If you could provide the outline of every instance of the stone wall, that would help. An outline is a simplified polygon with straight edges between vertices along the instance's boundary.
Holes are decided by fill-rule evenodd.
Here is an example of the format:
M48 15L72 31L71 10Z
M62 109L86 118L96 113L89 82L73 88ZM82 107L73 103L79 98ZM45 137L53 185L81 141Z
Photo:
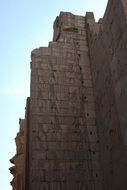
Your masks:
M32 59L31 68L31 84L30 131L31 137L30 146L31 150L30 151L30 190L72 190L87 189L91 190L95 189L98 190L102 189L102 176L99 163L99 143L95 123L95 115L93 91L92 80L88 50L85 21L85 17L81 16L76 16L70 13L65 13L61 12L59 17L57 17L54 23L54 35L53 42L50 42L48 48L41 48L33 50L31 55Z
M107 8L105 13L104 18L97 23L95 23L94 17L92 13L87 13L86 18L87 18L89 49L94 87L94 92L97 121L97 127L100 143L101 159L102 169L104 176L104 189L113 190L125 190L127 187L127 182L126 178L127 174L127 2L124 0L109 0Z
M10 160L11 163L15 165L10 168L10 173L13 174L13 179L11 183L13 190L23 190L23 180L24 164L24 133L25 121L22 119L20 119L19 122L20 125L20 129L15 139L16 145L16 155L11 159Z
M10 160L15 166L9 169L14 176L12 184L14 190L110 190L126 190L127 188L127 108L127 12L127 4L126 0L109 0L107 8L104 17L97 22L95 22L93 13L86 13L86 16L77 16L67 12L61 12L54 22L54 30L53 41L49 43L49 47L41 47L32 51L31 56L31 75L30 96L27 100L25 120L20 120L21 127L16 139L17 151L16 156Z

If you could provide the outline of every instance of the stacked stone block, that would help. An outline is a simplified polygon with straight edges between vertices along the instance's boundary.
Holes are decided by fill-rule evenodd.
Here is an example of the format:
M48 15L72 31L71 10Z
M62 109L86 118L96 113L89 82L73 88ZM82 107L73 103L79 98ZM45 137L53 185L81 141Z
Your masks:
M20 125L20 129L15 139L16 145L16 155L12 158L10 160L11 163L15 165L10 168L9 167L10 172L13 176L13 178L11 182L12 188L14 190L22 190L23 188L23 181L24 165L24 133L25 123L24 119L20 119L19 122Z
M99 163L99 153L98 140L95 123L95 114L94 105L93 90L88 50L85 21L85 17L80 16L76 16L70 13L65 13L61 12L59 17L57 17L54 26L54 37L53 42L50 42L47 48L43 47L33 50L31 55L32 59L31 68L31 100L30 129L31 139L30 146L31 150L30 159L31 166L30 171L30 190L34 190L36 188L38 190L42 189L51 190L68 190L73 189L77 190L81 189L83 190L87 189L91 190L96 189L102 189L101 178L101 173Z
M126 0L109 0L107 8L104 17L96 23L94 17L93 13L86 13L85 17L81 16L77 16L67 12L61 12L54 22L54 30L53 41L49 43L49 47L43 47L33 50L31 54L31 75L30 96L27 100L25 120L20 120L21 128L16 138L17 153L10 161L16 165L9 169L14 176L14 180L11 182L14 190L110 190L126 190L127 188L127 127L127 106L126 102L127 96L127 69L126 65L127 55L126 51L127 47L127 4Z
M94 92L96 112L97 127L100 143L101 159L102 169L104 176L104 189L112 190L121 189L123 190L127 189L127 182L126 178L127 172L127 102L126 104L127 96L127 69L126 65L127 59L127 19L127 11L126 6L127 4L125 0L109 0L107 8L104 17L102 21L97 23L95 22L94 17L92 13L87 13L86 17L87 19L88 28L87 32L89 37L89 48L90 54L92 75L94 87Z

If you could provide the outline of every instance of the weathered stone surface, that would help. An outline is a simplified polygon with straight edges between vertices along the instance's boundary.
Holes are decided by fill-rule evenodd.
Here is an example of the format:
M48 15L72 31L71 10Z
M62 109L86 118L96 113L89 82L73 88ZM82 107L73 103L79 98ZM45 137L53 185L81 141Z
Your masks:
M94 88L95 101L96 113L97 127L100 143L100 147L102 168L104 176L104 188L110 190L118 189L118 190L127 188L127 182L125 178L127 169L127 114L127 102L126 104L127 96L127 76L127 69L126 65L127 55L126 51L127 49L126 45L127 43L127 17L126 0L109 0L107 8L102 23L95 23L92 13L87 15L88 31L88 38L90 54L92 74L93 78ZM98 26L98 32L96 29Z
M20 128L20 129L15 139L16 145L16 151L17 151L15 156L11 159L10 160L11 163L15 165L10 168L9 169L11 174L13 174L13 178L14 177L11 183L13 190L22 190L23 188L23 178L24 162L24 135L25 121L22 119L19 120Z
M88 50L86 30L85 17L81 16L76 16L70 13L65 13L61 12L54 23L54 40L50 43L48 48L40 48L32 51L31 58L32 56L31 71L31 109L30 125L31 141L30 162L32 166L30 169L30 190L34 189L36 183L38 188L55 189L57 188L62 189L83 189L87 187L92 188L91 180L92 182L98 181L93 174L100 170L99 163L99 148L96 153L95 147L97 147L98 138L95 123L95 115L93 91L91 70ZM38 174L37 170L39 170L40 177L36 181ZM98 177L101 184L102 178Z
M126 178L127 172L127 109L126 101L127 97L127 69L126 65L127 55L126 51L127 47L127 4L125 0L109 0L105 15L96 24L93 13L86 13L86 16L77 16L67 12L61 12L54 22L54 30L53 41L49 43L49 47L41 47L32 51L31 56L31 74L30 97L27 101L24 130L22 139L20 138L21 130L17 138L17 155L10 161L16 165L9 170L14 174L14 179L13 184L14 190L95 190L127 190L127 182ZM21 189L15 185L21 183ZM19 180L16 176L20 174ZM20 146L24 143L23 148Z

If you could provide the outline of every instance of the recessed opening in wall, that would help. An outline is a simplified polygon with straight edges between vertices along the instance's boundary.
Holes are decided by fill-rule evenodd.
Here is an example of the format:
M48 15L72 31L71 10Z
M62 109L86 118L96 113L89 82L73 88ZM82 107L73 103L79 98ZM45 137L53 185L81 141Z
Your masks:
M110 136L112 134L115 134L115 129L110 129L109 132Z
M92 135L92 131L90 131L90 135Z
M98 174L96 172L96 177L98 177Z
M87 113L87 116L89 116L89 113Z
M106 146L107 150L109 147L107 144Z
M95 151L93 151L94 156L95 155Z
M80 72L82 69L79 65Z

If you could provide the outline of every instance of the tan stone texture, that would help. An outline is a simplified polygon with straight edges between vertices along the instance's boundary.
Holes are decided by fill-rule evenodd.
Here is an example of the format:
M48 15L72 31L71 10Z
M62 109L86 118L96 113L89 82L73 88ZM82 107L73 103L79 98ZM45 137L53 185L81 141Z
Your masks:
M22 190L23 188L23 178L24 162L24 133L25 121L22 119L19 120L20 128L20 129L15 139L16 145L16 155L11 159L10 160L11 163L15 165L10 168L8 169L10 169L10 173L13 174L13 178L14 177L11 183L13 190Z
M32 59L31 68L31 113L30 117L31 148L30 161L31 165L30 172L30 190L37 188L40 189L83 189L87 188L92 189L94 185L99 184L101 188L101 174L99 163L99 155L98 140L95 123L95 117L93 93L92 81L88 49L86 32L85 17L81 16L76 16L70 13L65 13L61 12L59 17L57 17L54 23L54 33L53 42L50 42L48 48L41 48L33 50L31 54Z
M15 186L13 183L14 190L110 190L126 190L127 188L127 127L127 63L127 4L125 0L109 0L107 8L104 17L96 23L94 17L93 13L86 13L86 16L77 16L67 12L61 12L54 22L54 30L53 41L49 42L49 46L36 49L31 52L31 73L30 96L27 101L24 130L22 138L20 138L22 132L21 129L16 139L17 147L16 161L12 161L16 166L10 169L14 175ZM17 177L21 173L20 183L21 189L15 185L19 183ZM19 156L18 151L23 153ZM21 150L22 144L24 148Z

